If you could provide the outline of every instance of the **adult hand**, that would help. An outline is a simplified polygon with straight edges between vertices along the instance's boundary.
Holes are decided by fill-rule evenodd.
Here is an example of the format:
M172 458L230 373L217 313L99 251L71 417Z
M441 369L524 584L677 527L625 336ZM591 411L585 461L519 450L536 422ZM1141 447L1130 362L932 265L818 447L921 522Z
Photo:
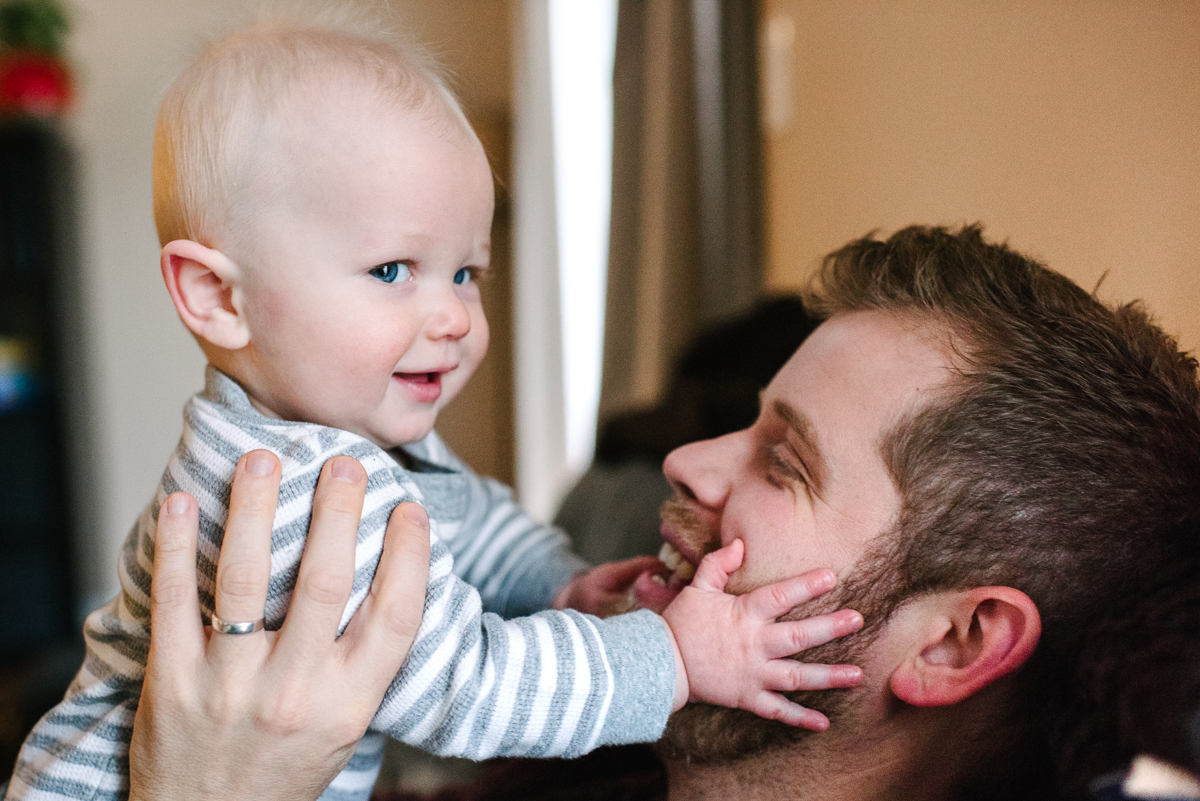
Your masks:
M368 597L339 639L336 631L351 590L356 533L366 486L366 471L350 457L336 457L324 465L316 492L311 524L288 617L281 631L237 635L216 633L201 624L195 573L198 510L193 498L180 492L166 498L158 519L151 598L152 637L145 679L130 748L131 800L144 801L315 799L348 761L407 654L421 621L428 570L428 519L419 504L403 503L391 515L379 565ZM245 455L236 468L216 584L216 615L226 621L252 621L262 618L270 571L270 537L281 473L277 458L265 450Z

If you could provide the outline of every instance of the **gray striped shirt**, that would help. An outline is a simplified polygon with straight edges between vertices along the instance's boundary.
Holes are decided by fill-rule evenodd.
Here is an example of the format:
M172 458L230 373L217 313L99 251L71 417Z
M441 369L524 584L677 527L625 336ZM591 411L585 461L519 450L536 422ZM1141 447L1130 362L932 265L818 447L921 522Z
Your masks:
M424 617L415 643L350 763L328 788L322 799L366 799L379 769L384 734L438 754L479 759L496 756L576 756L602 745L657 740L670 711L674 685L674 662L662 620L648 611L603 620L573 612L542 611L583 563L570 553L563 533L529 519L502 484L475 475L433 434L393 456L357 435L316 425L275 420L257 413L237 383L209 367L205 390L185 406L183 434L154 498L132 529L119 561L121 594L86 619L84 632L89 652L64 701L41 720L24 744L6 799L124 799L128 793L128 747L148 651L150 573L158 508L169 493L184 489L196 498L200 511L200 539L197 563L201 607L206 618L212 615L214 582L235 463L249 449L268 448L281 457L283 476L272 536L272 573L265 613L268 628L279 628L286 614L309 521L315 483L324 462L339 453L356 457L368 472L368 488L357 540L354 585L341 626L365 599L379 558L388 515L399 502L416 499L428 509L431 526L431 562Z

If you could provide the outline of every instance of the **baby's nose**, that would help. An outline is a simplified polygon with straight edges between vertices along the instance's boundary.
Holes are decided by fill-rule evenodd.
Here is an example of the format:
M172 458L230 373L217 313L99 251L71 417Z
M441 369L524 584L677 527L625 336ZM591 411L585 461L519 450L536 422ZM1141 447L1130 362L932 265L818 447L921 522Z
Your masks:
M465 304L455 293L451 292L448 297L443 297L438 303L427 324L428 335L433 339L459 339L463 337L471 330L471 318Z

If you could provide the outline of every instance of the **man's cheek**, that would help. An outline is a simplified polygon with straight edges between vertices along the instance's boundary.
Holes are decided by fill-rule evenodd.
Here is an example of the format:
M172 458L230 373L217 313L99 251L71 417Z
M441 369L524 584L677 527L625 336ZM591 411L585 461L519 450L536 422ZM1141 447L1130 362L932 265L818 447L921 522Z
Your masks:
M744 563L742 567L730 575L729 580L726 586L726 592L736 595L741 595L749 592L771 582L764 580L758 580L750 570Z
M784 555L774 553L761 555L756 554L748 545L746 555L740 568L730 574L726 590L733 594L744 594L764 586L782 581L802 574L812 568L795 560L789 559Z

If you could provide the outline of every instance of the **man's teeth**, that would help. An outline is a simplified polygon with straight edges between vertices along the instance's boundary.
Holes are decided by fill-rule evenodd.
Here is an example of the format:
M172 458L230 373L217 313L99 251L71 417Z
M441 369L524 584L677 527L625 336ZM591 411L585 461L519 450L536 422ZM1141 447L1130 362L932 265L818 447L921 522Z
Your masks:
M687 561L677 549L670 542L664 542L658 557L674 575L677 578L683 581L689 581L695 576L696 567Z

